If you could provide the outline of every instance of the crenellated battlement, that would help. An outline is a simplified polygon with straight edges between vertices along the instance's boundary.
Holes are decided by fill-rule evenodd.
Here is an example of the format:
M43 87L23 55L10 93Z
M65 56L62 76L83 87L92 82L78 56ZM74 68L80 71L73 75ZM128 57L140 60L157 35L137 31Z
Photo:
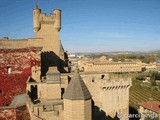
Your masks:
M128 87L132 85L132 79L130 77L122 75L110 74L110 76L109 74L107 78L106 76L106 79L101 80L101 85L100 85L103 90L106 89L107 90L108 89L112 89L110 88L115 89L121 87Z
M33 11L33 19L34 31L37 38L43 38L43 47L42 51L50 51L54 52L57 56L60 56L60 41L59 34L61 27L61 10L57 9L54 10L52 14L51 12L50 15L44 14L46 13L41 13L41 9L38 8L38 5L36 5L36 7Z
M128 87L132 85L132 81L131 78L121 78L117 79L119 78L115 79L117 78L113 78L111 79L109 80L111 81L107 80L103 80L101 83L101 87L103 90L114 89L125 87Z
M34 32L36 33L43 28L42 25L43 24L51 24L55 25L52 27L56 29L54 30L58 30L56 31L59 32L61 28L61 10L58 9L54 10L54 12L47 16L47 14L43 13L41 13L41 8L40 10L37 6L37 8L33 10L33 14L34 26Z
M46 13L41 13L39 19L39 20L41 23L48 22L55 22L55 16L57 16L53 13L52 13L48 16L47 17Z

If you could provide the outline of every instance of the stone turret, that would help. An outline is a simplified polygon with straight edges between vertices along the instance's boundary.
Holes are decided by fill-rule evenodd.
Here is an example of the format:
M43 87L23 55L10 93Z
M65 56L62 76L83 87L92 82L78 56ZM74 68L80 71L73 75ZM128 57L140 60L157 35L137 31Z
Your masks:
M63 98L64 100L64 120L90 120L92 119L91 114L92 109L91 108L91 95L88 89L82 79L80 75L78 74L80 73L75 73L75 74L71 80L71 81L68 86L65 93L64 94Z
M59 32L61 28L61 10L57 9L55 11L54 9L55 19L55 24L54 28Z
M36 7L33 11L33 20L34 28L34 32L38 32L40 29L40 23L39 19L41 11L42 10L38 8L38 4L36 4Z

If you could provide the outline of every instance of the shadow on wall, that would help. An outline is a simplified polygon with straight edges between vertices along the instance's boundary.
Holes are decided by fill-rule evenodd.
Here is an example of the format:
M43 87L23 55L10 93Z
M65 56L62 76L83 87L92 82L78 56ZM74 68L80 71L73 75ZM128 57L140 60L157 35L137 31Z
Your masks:
M112 118L112 117L108 115L107 117L106 114L103 110L99 110L101 109L97 106L94 106L94 102L92 99L92 120L120 120L117 116L116 114L114 118Z
M93 108L92 111L93 114L92 115L93 120L120 120L117 116L116 114L114 118L113 118L110 116L106 116L106 113L102 110L99 109L99 107L95 106L93 107L91 108ZM129 118L129 120L138 120L141 119L134 116L135 115L139 115L138 111L133 107L129 106L129 115L131 115ZM92 106L94 103L95 102L92 102Z
M31 91L28 91L28 94L34 104L41 102L40 101L36 99L38 98L37 91L37 85L31 85Z
M54 52L50 51L51 52L42 52L41 55L41 77L44 76L46 76L47 70L48 72L49 67L57 67L58 71L61 73L63 73L68 72L63 68L67 66L67 62L66 62L59 58L59 56L57 56ZM67 56L66 54L65 57Z

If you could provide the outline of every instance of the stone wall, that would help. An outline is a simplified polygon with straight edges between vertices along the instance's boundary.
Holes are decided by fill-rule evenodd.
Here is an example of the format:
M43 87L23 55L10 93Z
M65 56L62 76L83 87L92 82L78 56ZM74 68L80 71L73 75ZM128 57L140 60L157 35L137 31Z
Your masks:
M131 80L132 79L126 76L124 76L111 74L105 73L107 74L98 74L82 75L82 78L87 86L92 96L95 106L102 110L108 115L113 118L116 116L116 113L120 113L124 115L127 115L129 111L129 89L132 84Z
M92 120L91 115L91 100L71 100L65 99L63 100L64 102L64 120Z
M36 38L22 39L13 39L4 38L0 39L0 49L4 49L2 50L9 49L16 49L31 48L42 48L42 39L40 38Z
M121 75L108 73L96 72L80 72L80 74L82 78L89 90L92 96L93 102L93 104L97 107L102 111L105 112L106 116L108 115L109 117L114 118L116 117L116 113L120 113L124 115L127 115L129 111L129 89L132 85L132 83L131 78L126 75ZM66 89L66 88L68 85L68 78L70 78L74 75L71 73L67 74L62 74L61 79L62 79L61 86L62 87Z

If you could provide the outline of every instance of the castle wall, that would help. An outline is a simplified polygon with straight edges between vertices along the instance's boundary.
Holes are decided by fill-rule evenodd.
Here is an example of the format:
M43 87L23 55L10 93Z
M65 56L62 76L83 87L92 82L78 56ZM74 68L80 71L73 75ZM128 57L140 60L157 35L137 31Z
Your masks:
M60 84L56 84L55 83L51 84L47 84L47 95L46 99L61 99L61 93Z
M46 99L47 97L47 91L46 87L47 89L47 84L46 83L42 83L38 85L38 98L41 99Z
M42 48L42 39L38 38L34 38L24 39L14 39L2 38L4 39L0 39L0 49L4 50L7 49L16 49L31 48Z
M131 86L132 85L131 78L126 75L121 75L108 73L96 72L80 72L80 74L82 78L90 92L92 96L93 102L94 100L94 105L98 107L98 108L106 113L106 117L108 115L113 118L116 117L116 113L119 113L123 115L127 115L129 111L129 89ZM61 78L63 82L61 82L61 87L65 88L66 89L68 85L68 81L67 76L72 77L72 73L68 73L70 74L62 74ZM125 118L123 116L122 120Z
M102 110L106 112L106 115L108 115L112 117L113 119L116 115L116 113L118 113L123 115L127 115L129 111L129 99L128 95L129 97L128 93L129 95L128 90L129 89L126 85L125 87L121 86L122 87L112 88L114 87L101 91L102 95L102 99L103 103L102 106Z
M91 74L81 75L92 96L95 106L99 107L102 110L108 115L113 118L116 116L116 113L120 113L124 115L127 115L129 111L129 89L132 84L131 82L131 78L124 76L111 74L105 73L107 74Z
M43 38L43 47L42 51L53 51L58 57L60 53L59 54L60 50L60 45L59 40L60 40L59 36L59 32L57 32L54 28L54 24L41 24L41 29L36 33L36 37L41 38Z

